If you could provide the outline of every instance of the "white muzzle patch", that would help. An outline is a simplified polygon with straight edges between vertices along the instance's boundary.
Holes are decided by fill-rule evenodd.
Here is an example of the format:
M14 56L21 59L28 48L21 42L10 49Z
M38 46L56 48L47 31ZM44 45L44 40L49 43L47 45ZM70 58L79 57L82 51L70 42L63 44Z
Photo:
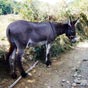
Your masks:
M77 42L79 39L80 38L75 37L70 41L73 43Z

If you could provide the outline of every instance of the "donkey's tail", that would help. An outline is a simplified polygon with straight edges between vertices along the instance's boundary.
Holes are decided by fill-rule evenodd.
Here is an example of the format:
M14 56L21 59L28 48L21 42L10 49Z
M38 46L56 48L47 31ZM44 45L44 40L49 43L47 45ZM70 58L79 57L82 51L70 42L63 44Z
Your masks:
M11 37L10 28L8 27L6 31L6 35L9 42L11 41Z
M15 47L14 39L13 38L10 28L8 27L6 31L6 35L9 43L10 45L10 47Z
M9 25L6 31L6 33L7 39L11 46L12 44L13 46L14 41L13 36L11 32Z
M7 64L9 61L9 57L12 53L15 47L15 45L13 41L13 40L12 36L9 26L6 31L6 35L9 43L9 49L6 55L6 60Z

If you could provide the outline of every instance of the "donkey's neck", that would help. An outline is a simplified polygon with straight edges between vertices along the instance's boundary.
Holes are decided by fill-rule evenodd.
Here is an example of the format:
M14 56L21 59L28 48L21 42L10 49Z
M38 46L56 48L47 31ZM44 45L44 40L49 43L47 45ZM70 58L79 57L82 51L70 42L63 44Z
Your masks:
M54 24L55 28L55 29L57 36L65 33L67 28L68 28L67 24L57 23Z

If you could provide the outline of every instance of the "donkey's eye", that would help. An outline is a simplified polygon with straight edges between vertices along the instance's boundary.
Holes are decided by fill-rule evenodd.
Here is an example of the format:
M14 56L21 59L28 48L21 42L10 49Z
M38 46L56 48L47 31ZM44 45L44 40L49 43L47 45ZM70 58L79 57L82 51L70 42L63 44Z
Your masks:
M74 30L70 31L73 32L74 32Z

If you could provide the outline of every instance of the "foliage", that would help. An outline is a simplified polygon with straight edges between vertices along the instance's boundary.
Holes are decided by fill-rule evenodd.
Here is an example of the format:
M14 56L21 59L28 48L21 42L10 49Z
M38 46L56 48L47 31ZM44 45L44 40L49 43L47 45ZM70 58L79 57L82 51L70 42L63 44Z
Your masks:
M40 0L25 0L24 3L21 3L20 11L19 12L26 20L35 21L58 21L62 20L64 21L68 21L69 17L70 18L73 20L77 18L78 16L79 18L79 14L82 13L88 13L88 5L85 0L74 0L73 2L67 3L66 0L61 0L55 4L53 5L50 4L45 2L41 2Z
M80 24L79 22L76 28L78 29L77 32L77 33L80 38L80 40L84 39L86 37L87 39L88 35L88 4L85 2L88 2L88 0L73 0L72 2L68 3L67 4L66 0L59 0L59 2L58 2L54 5L52 5L48 3L44 2L42 3L38 0L24 0L24 2L20 3L22 2L15 2L11 0L0 0L0 14L7 14L11 13L18 14L18 13L23 16L24 19L35 22L36 21L40 22L43 21L54 21L65 22L69 20L69 19L74 20L78 18L79 16L80 20ZM62 52L68 50L72 47L68 39L63 35L59 37L58 37L53 44L51 51L51 55L52 57L56 56ZM45 49L45 46L40 46L42 47L36 47L34 52L36 54L33 54L35 58L42 58L44 56L43 53Z
M77 26L78 32L76 33L78 33L81 39L85 39L86 38L87 40L88 36L88 21L87 16L83 13L81 13L80 16L80 24L79 22Z
M12 8L11 5L8 0L0 0L0 14L2 15L3 14L7 14L12 12Z
M60 22L68 21L70 18L70 20L74 20L78 18L79 16L80 20L80 24L79 22L76 28L78 29L77 32L78 36L80 36L80 40L81 40L86 37L88 36L88 30L87 32L88 26L87 28L88 24L87 15L84 14L88 14L87 9L88 11L88 4L86 2L88 1L82 0L75 0L69 3L66 2L66 0L62 0L58 1L61 3L56 3L55 5L51 5L47 3L43 2L42 4L39 0L25 0L24 4L23 2L22 4L22 8L20 8L20 11L19 11L22 16L27 20L35 22L33 21L40 21L38 22L45 21L62 21ZM52 57L56 56L62 52L70 49L71 47L72 49L72 46L68 40L63 34L62 36L58 37L53 44L51 51L51 55ZM35 52L34 57L38 59L38 58L42 58L44 57L45 47L46 46L42 46L40 47L36 47L34 52L34 54Z
M12 0L0 0L0 15L10 14L15 13L17 13L20 7L20 4L19 3Z

